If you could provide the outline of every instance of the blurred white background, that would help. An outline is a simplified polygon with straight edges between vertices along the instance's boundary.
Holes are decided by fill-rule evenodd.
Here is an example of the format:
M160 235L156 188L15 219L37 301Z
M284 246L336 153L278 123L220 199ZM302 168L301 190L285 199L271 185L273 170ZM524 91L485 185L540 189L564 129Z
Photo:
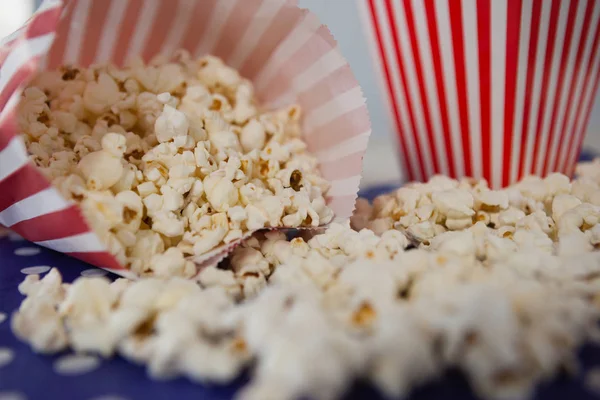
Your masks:
M298 4L302 7L310 9L318 15L323 23L327 24L338 42L341 50L350 63L367 99L372 123L373 132L365 160L363 186L379 183L398 181L402 177L396 157L394 133L389 119L383 92L380 89L378 78L374 70L366 37L361 28L361 17L357 6L358 2L367 0L298 0ZM0 37L7 35L18 28L29 16L40 0L0 0ZM598 93L584 145L600 152L600 93Z

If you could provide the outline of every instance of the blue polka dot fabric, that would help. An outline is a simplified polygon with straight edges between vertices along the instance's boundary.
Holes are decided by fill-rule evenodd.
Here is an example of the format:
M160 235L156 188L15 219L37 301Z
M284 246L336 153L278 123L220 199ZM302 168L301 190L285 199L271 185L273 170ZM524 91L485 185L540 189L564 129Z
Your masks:
M153 381L148 378L143 367L131 364L118 357L107 360L90 356L73 359L68 352L50 356L37 354L13 335L10 329L10 314L19 307L23 297L16 289L26 274L45 273L52 267L58 268L66 281L70 282L82 275L105 274L102 270L91 268L88 264L53 251L34 245L11 233L0 238L0 400L53 399L86 400L168 400L172 399L217 400L231 399L248 378L243 376L228 386L202 386L181 378L164 382ZM576 377L561 376L539 387L534 398L538 400L552 400L573 399L582 400L599 398L586 389L583 382L586 371L600 365L600 347L589 345L581 349L579 356L582 368ZM419 388L411 395L410 400L459 399L463 400L476 399L459 374L451 372L435 383ZM383 399L374 389L358 382L344 398L348 400L369 399ZM362 194L371 198L392 188L388 186L367 189ZM112 279L117 277L107 274Z

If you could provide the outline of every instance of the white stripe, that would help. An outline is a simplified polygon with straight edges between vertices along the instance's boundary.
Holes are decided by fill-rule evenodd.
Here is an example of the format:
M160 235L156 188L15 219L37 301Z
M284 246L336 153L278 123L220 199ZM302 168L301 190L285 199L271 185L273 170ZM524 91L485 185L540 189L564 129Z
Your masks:
M594 86L595 88L595 81L600 65L600 51L597 51L590 72L590 79L586 88L584 88L583 101L581 108L582 111L577 119L573 130L575 138L574 144L580 143L582 136L585 132L587 120L587 111L591 104L595 99ZM579 147L574 146L569 157L569 163L565 167L569 168L575 162L578 155Z
M308 113L304 120L304 126L307 131L313 131L318 127L322 126L351 111L360 108L365 104L360 87L356 87L336 96L336 97Z
M542 121L541 130L541 140L538 141L538 148L534 149L537 153L537 163L531 168L536 175L541 175L544 162L544 159L549 155L543 153L546 149L546 145L548 141L549 131L549 125L552 114L552 109L558 84L557 79L559 70L561 55L564 44L564 38L566 27L566 22L569 9L569 5L570 1L560 1L559 15L557 25L553 28L556 32L553 56L551 62L549 79L547 83L546 100L545 108ZM547 52L553 51L549 48Z
M337 161L347 156L362 152L367 148L369 137L371 133L371 129L369 131L362 133L335 145L327 149L318 151L314 153L320 163L325 163Z
M436 15L436 19L438 27L438 38L439 42L444 86L445 90L447 111L449 119L449 125L452 143L454 164L457 176L464 176L465 170L460 123L460 115L458 105L458 98L456 82L456 72L454 66L454 59L452 33L450 26L450 18L448 4L448 0L436 0L435 5Z
M481 127L480 88L478 42L477 19L477 7L476 0L466 0L462 2L463 35L465 54L467 97L468 107L471 155L465 155L470 158L472 165L473 177L480 178L483 174L482 168L481 135L482 131Z
M328 192L327 191L327 196L334 197L340 197L356 195L356 193L360 183L361 178L360 174L352 177L331 181L331 186Z
M348 64L337 47L330 50L313 63L304 71L293 78L293 87L298 91L302 91L312 87L337 70Z
M190 23L194 23L193 19L194 15L194 9L196 2L193 0L180 0L178 4L179 4L175 18L175 22L168 33L161 50L160 49L160 54L170 57L180 47L185 34Z
M312 13L308 13L302 21L300 21L277 48L256 77L254 83L257 92L260 92L263 88L267 86L274 76L278 73L281 66L291 57L311 38L321 25L318 19Z
M400 162L403 168L401 180L406 180L406 174L408 170L414 168L414 164L410 167L408 159L404 159L403 153L409 154L408 149L403 149L400 137L400 132L401 126L396 126L392 98L387 85L384 68L385 56L380 55L378 48L377 41L371 16L368 3L362 0L355 0L361 19L363 31L367 38L369 54L373 64L374 78L377 82L379 89L378 93L382 98L381 104L385 109L385 114L387 115L389 127L394 127L399 131L395 132L390 132L393 141L399 151L398 156Z
M449 158L453 155L449 155L450 149L446 149L442 127L440 100L438 96L435 76L435 72L433 68L433 56L430 45L431 39L429 32L424 8L421 0L412 0L414 15L417 41L422 44L418 46L426 91L426 98L428 103L435 144L438 151L439 164L442 174L446 175L450 172L448 168ZM436 35L437 31L432 33Z
M407 104L408 100L403 90L403 86L400 77L400 69L396 59L396 52L393 45L392 36L392 30L387 20L387 14L381 3L377 3L376 10L378 19L381 30L381 34L386 57L385 62L390 70L393 90L396 96L398 107L398 114L402 125L403 135L407 143L409 158L415 174L415 179L420 181L426 178L420 170L418 158L420 156L425 159L430 157L429 149L425 146L421 146L421 154L418 154L415 138L416 135L410 122L408 108Z
M532 95L530 99L531 108L530 108L528 132L527 133L526 150L524 154L524 169L523 171L525 175L532 173L532 163L533 159L536 128L538 115L540 111L540 101L542 85L541 83L544 71L544 60L547 49L548 29L550 28L549 17L551 6L551 2L542 2L542 7L539 26L540 26L538 34L539 38L535 63L534 74L534 81L532 89Z
M554 126L553 138L549 154L543 156L549 158L548 163L549 168L556 162L558 149L558 140L561 134L560 129L564 122L566 115L566 110L568 95L571 89L571 86L575 84L574 70L575 64L574 64L577 51L581 40L581 36L583 25L584 14L586 7L586 2L582 0L579 4L575 20L571 45L570 52L568 56L565 73L563 78L565 82L563 86L560 102L557 111L557 117ZM551 169L549 172L553 172Z
M565 129L566 133L564 143L568 143L572 140L575 140L575 119L578 109L579 100L583 94L584 89L582 86L584 82L588 64L590 60L592 49L592 45L594 40L593 36L596 28L600 22L600 8L596 1L593 13L594 13L587 35L583 54L581 59L579 71L577 76L575 89L570 111ZM567 146L564 146L561 150L559 156L559 171L564 171L566 164L571 159L567 153Z
M194 53L195 56L203 55L207 53L211 53L220 38L224 34L228 34L222 32L224 26L233 9L238 3L234 0L219 0L216 5L209 19L209 24L204 33L202 40L198 45Z
M31 59L45 53L50 47L55 35L53 32L45 35L30 39L24 40L17 45L10 53L0 68L0 92L2 92L12 77L18 72L20 68L27 64Z
M28 160L24 144L20 137L16 136L11 139L9 143L0 153L0 182L27 164Z
M289 90L284 93L279 97L274 99L266 99L267 106L289 104L296 94L304 92L309 90L319 83L325 78L343 66L348 64L337 48L333 48L322 56L304 71L292 78Z
M20 102L21 98L21 90L15 90L2 110L0 110L0 125L6 120L10 120L10 118L17 118L13 115L15 114L15 109Z
M529 52L529 41L531 29L532 2L526 1L523 3L520 27L521 29L519 40L519 50L517 64L517 76L515 96L513 139L511 152L510 169L510 176L509 183L517 183L520 161L520 155L522 139L522 134L524 111L526 79L527 73L527 59Z
M423 107L422 106L424 101L421 97L418 86L418 80L415 68L415 62L413 58L404 10L404 6L400 0L394 0L394 14L399 42L399 45L402 50L402 56L404 68L406 74L408 95L411 99L413 113L416 120L417 132L422 149L426 150L427 154L424 158L424 162L427 176L426 179L430 177L434 174L433 151L435 143L430 143L425 123ZM437 149L438 154L441 149Z
M54 188L48 188L17 202L0 212L0 223L5 226L9 227L17 223L47 214L65 209L72 204L65 201Z
M69 28L63 60L60 61L65 64L77 64L79 60L81 49L85 35L88 14L91 8L91 0L78 0L75 6L71 20L69 22Z
M263 34L270 26L281 8L285 5L285 1L263 1L252 19L250 24L227 61L227 64L235 68L240 68L248 57L256 48Z
M507 7L506 0L500 1L496 0L491 2L491 41L492 44L490 61L491 65L491 80L490 123L491 147L490 151L491 157L491 186L496 189L500 188L502 184L503 169L509 166L503 166L503 156L505 133L504 131L506 60L506 37L507 15ZM505 135L513 134L510 131Z
M143 51L154 26L155 18L159 8L159 1L155 0L146 0L143 7L138 21L137 22L127 53L125 60L126 62L134 57L141 55Z
M85 233L79 234L63 238L36 242L35 243L41 246L49 248L62 253L81 252L99 252L106 251L106 247L101 242L95 233L91 232L87 232Z
M94 62L108 62L110 59L123 24L123 20L129 0L112 0L103 28L101 36L99 40Z

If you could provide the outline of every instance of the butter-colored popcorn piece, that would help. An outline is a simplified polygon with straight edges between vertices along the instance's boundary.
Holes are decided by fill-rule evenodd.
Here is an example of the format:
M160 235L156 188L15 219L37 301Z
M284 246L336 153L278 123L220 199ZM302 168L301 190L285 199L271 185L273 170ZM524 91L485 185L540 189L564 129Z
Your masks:
M185 260L185 259L181 251L175 247L172 247L167 249L164 253L153 255L149 262L149 266L155 276L165 278L177 276L188 277L192 277L196 272L196 268L193 262Z
M97 81L89 82L86 86L83 95L83 103L87 110L98 115L108 111L113 104L119 101L122 97L117 84L111 76L104 72L99 74Z
M85 178L88 186L92 190L104 190L109 188L118 182L123 172L123 166L120 158L116 157L104 150L100 150L88 154L81 159L78 165L79 169Z
M189 124L185 114L168 105L165 105L163 111L156 120L154 128L158 141L162 143L173 139L179 136L186 136L188 132Z
M115 157L122 158L127 148L126 143L126 139L123 135L115 133L108 133L103 136L101 141L102 149Z
M33 297L25 299L20 306L18 311L14 313L11 322L11 328L15 335L22 340L27 341L36 352L45 353L55 353L64 350L68 345L68 338L61 318L53 304L43 297Z
M455 189L445 190L446 191L434 192L432 195L432 201L438 210L449 218L456 219L462 219L473 216L475 213L474 209L473 211L474 203L473 195L465 190Z

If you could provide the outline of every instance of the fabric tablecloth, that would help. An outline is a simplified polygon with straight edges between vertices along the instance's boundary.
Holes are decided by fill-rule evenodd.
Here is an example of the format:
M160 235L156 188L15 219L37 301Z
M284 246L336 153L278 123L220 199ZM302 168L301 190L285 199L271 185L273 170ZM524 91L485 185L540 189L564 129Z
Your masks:
M104 272L85 263L50 250L34 245L13 234L0 238L0 400L44 399L95 400L145 400L178 399L213 400L230 399L248 378L244 376L228 386L211 386L195 384L183 378L162 382L153 381L147 378L144 368L130 363L118 357L102 361L88 372L80 375L66 375L54 372L58 363L68 352L50 356L36 354L25 344L16 339L10 329L10 314L17 309L23 297L17 290L17 286L24 278L26 273L49 270L51 266L58 268L66 281L70 282L81 275ZM541 384L534 399L545 400L555 400L571 398L581 400L600 398L587 390L583 383L586 371L600 365L600 347L589 345L580 350L581 372L577 377L559 377L552 382ZM457 399L476 399L469 391L467 383L456 373L449 373L438 382L418 389L411 395L410 400ZM345 399L381 399L375 390L358 382L347 395ZM370 198L396 186L392 185L369 188L360 194ZM590 159L594 154L584 153L581 159ZM110 279L117 277L109 274Z

